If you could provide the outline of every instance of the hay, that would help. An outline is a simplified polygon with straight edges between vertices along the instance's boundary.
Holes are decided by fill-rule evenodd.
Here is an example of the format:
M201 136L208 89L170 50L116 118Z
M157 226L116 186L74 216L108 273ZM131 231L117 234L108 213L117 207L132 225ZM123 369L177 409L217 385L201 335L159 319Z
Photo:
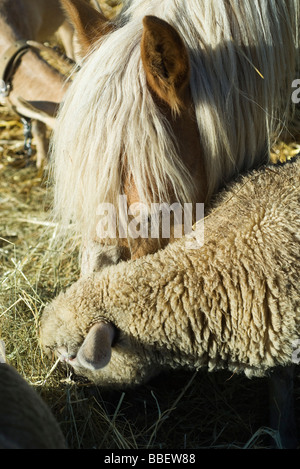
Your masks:
M50 407L59 422L70 448L139 449L253 448L267 448L270 434L279 448L281 444L277 434L264 427L268 419L268 398L267 381L263 379L248 380L243 377L221 372L209 375L205 372L191 373L183 371L165 374L134 390L107 392L73 376L71 370L44 356L38 342L38 325L44 305L60 291L78 279L78 254L72 243L66 244L64 253L55 252L52 247L57 227L47 221L51 203L51 189L46 190L47 172L41 173L35 167L35 155L29 160L23 152L23 129L18 118L5 107L0 108L0 336L5 341L7 361L39 392ZM281 143L273 152L276 161L282 161L299 152L300 145L288 145ZM299 417L300 389L298 377L296 383L296 408ZM109 2L111 7L117 2Z
M37 389L52 409L67 439L70 448L121 448L176 449L266 447L267 430L257 430L268 421L267 408L268 397L266 379L249 381L242 377L232 376L225 372L216 374L176 372L161 376L149 384L132 391L107 393L75 378L70 369L63 369L60 365L44 356L38 344L38 324L44 305L62 289L74 282L78 277L78 253L67 244L63 253L54 252L52 248L56 227L47 221L51 200L51 191L46 190L47 173L41 174L35 169L34 158L28 162L24 155L17 153L22 150L23 140L22 129L7 109L1 110L1 121L8 123L0 128L1 147L0 156L0 317L1 337L5 342L8 362L17 368L23 377ZM297 382L296 397L300 395L299 383Z

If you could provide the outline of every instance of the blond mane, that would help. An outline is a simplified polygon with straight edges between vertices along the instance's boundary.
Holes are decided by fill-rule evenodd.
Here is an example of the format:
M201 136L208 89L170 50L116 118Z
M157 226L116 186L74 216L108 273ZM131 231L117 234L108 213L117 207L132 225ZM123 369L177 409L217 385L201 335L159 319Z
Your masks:
M209 186L208 198L225 182L241 171L255 167L265 161L274 138L284 129L291 109L291 85L295 75L298 38L297 30L299 0L196 0L129 0L118 21L119 27L98 43L77 74L67 93L64 104L61 108L52 144L52 169L55 182L54 215L63 228L72 224L75 234L91 239L95 236L97 221L97 208L101 202L117 203L118 197L123 190L123 173L132 174L142 202L169 202L171 186L179 203L195 201L193 180L179 157L170 126L155 104L148 89L140 55L140 44L142 32L142 17L147 14L154 14L171 23L183 37L189 51L191 63L191 87Z

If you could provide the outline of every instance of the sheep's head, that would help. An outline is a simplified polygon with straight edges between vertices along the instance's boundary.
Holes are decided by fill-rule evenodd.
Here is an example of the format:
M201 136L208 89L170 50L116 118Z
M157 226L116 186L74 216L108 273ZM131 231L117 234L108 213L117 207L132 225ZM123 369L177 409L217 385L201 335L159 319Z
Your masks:
M46 307L41 322L40 333L41 345L48 354L54 354L74 369L75 374L82 376L99 385L115 387L136 385L145 382L160 371L160 368L153 363L153 354L129 334L125 333L105 317L105 313L101 312L101 316L87 329L85 324L88 318L82 316L67 299L66 294L62 293Z

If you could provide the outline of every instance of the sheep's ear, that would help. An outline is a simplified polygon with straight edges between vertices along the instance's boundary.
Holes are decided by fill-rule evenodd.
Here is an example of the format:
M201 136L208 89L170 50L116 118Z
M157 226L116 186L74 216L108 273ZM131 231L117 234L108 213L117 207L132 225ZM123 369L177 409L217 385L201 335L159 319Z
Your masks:
M115 329L111 324L100 322L93 325L87 335L82 345L77 354L77 362L83 367L93 371L98 370L104 367L109 363L111 356L111 348L115 333Z
M86 0L60 0L62 7L74 28L76 33L81 51L81 55L84 56L89 52L93 45L98 39L112 30L112 23L100 12L91 6L89 4Z
M153 91L177 113L184 104L185 93L189 86L190 70L190 63L187 49L182 39L177 31L169 24L163 20L153 16L146 16L143 20L143 32L141 44L141 55L143 64L146 74L148 84Z

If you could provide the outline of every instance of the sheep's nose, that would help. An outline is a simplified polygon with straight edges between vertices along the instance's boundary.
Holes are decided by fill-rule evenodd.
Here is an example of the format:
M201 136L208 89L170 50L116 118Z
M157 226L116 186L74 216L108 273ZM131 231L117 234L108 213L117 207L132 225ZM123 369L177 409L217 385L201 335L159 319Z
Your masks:
M60 361L72 364L72 360L73 362L76 358L76 355L69 352L65 346L62 346L56 349L56 351L57 355L60 360Z

